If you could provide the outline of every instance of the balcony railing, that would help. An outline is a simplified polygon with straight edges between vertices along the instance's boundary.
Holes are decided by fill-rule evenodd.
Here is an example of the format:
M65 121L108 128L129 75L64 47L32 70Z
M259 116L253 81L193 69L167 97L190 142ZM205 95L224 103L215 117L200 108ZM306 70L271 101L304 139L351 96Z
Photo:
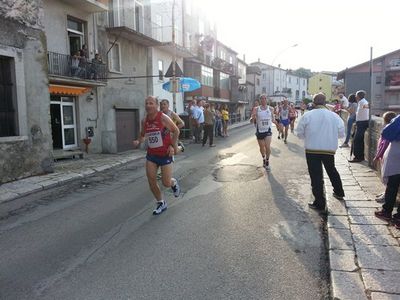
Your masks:
M73 57L69 55L61 54L60 53L48 52L48 65L49 69L48 71L49 75L67 77L86 80L105 81L107 80L107 66L103 63L90 62L86 58L78 57Z

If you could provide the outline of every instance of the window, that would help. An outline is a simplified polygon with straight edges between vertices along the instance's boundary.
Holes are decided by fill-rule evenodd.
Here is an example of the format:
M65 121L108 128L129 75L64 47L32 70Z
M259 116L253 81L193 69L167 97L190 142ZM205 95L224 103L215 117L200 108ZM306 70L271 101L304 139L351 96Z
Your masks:
M203 85L212 86L213 86L213 69L205 66L201 66L201 82Z
M291 83L291 77L289 75L288 79L288 82Z
M233 57L231 56L229 56L229 63L232 64L233 64Z
M162 38L162 15L158 14L157 14L155 18L155 25L156 39L160 41Z
M231 89L229 87L229 75L224 73L220 73L220 88L223 89L227 90Z
M82 47L85 43L85 24L84 22L79 20L72 17L68 17L67 22L67 29L69 45L70 54L73 55L82 49Z
M187 49L191 49L191 36L189 32L184 33L186 34L186 42L185 46Z
M296 78L296 84L299 84L299 78Z
M200 35L204 35L205 31L205 25L203 21L201 20L199 20L199 33Z
M14 73L14 60L10 57L0 56L0 137L15 136L17 135L17 109L15 101L15 93L14 91L15 85L13 73Z
M265 80L266 78L266 74L264 72L262 75L262 79Z
M305 91L302 91L302 99L305 99Z
M158 60L158 68L159 80L162 81L163 81L164 75L164 71L163 62L162 60Z
M299 90L296 90L296 100L299 100L299 94L300 96Z
M376 76L376 84L381 84L382 82L382 77L380 76Z
M109 70L112 72L121 72L121 60L120 45L119 43L115 43L113 46L113 42L109 42L109 45L111 49L109 52Z
M307 85L306 84L306 80L304 78L303 80L303 86Z
M260 84L260 79L258 77L257 79L256 83L257 81L257 86L261 85Z
M191 15L192 11L192 9L191 0L187 1L185 1L185 8L186 8L185 10L187 15Z
M224 51L224 50L221 49L220 52L220 57L222 60L226 60L226 55Z
M263 87L262 89L262 93L265 94L266 94L266 87Z

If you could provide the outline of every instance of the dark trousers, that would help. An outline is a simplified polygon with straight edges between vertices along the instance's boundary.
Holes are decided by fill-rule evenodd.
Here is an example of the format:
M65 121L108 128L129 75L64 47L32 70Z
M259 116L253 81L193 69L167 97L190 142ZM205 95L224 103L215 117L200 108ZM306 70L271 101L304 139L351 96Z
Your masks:
M326 202L324 191L323 169L322 167L323 165L327 173L332 184L334 193L340 196L344 196L344 192L340 176L335 166L334 155L324 154L312 154L306 153L306 157L308 168L309 173L311 180L312 192L315 199L314 204L321 208L325 208Z
M397 196L398 191L400 184L400 174L396 174L398 175L393 175L388 177L388 181L385 192L385 204L383 205L383 209L388 212L392 212L393 211ZM400 213L400 207L398 207L398 213Z
M201 135L203 128L203 123L200 124L194 128L195 143L200 143L201 141Z
M209 139L209 144L211 145L213 144L214 130L214 125L212 124L204 124L203 129L203 137L202 144L205 145L207 141L208 137Z
M365 160L364 149L364 136L369 124L369 121L357 121L356 124L356 130L353 142L353 150L355 159Z
M344 142L346 144L348 144L350 139L352 127L353 127L353 123L355 122L355 115L353 116L348 118L347 125L347 131L346 138Z

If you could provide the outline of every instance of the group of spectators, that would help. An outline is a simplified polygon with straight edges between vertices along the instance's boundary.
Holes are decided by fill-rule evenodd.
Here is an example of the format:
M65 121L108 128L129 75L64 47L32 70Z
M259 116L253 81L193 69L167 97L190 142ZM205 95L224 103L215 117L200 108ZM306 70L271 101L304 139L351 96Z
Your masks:
M78 77L88 79L92 79L96 80L99 76L99 65L103 64L102 58L100 54L96 53L93 59L90 62L86 45L82 45L82 48L74 53L71 57L71 76Z
M299 137L305 138L306 153L312 188L315 200L310 206L321 210L325 209L326 201L322 191L323 182L322 165L324 166L333 186L333 196L341 200L345 196L339 174L334 165L334 155L337 145L337 139L346 136L341 148L349 147L350 139L353 135L349 163L359 163L365 160L364 143L364 135L369 126L370 110L365 91L359 90L354 94L350 94L348 98L341 94L338 101L331 110L338 115L344 110L348 111L347 128L345 135L343 123L339 117L334 118L322 109L316 110L311 114L307 114L300 120L297 130ZM375 217L391 222L396 228L400 230L400 205L397 209L397 213L393 214L400 185L400 116L391 110L383 114L384 122L376 153L373 162L380 165L382 181L386 186L385 192L377 197L377 201L383 203L382 209L375 212ZM314 96L314 104L316 108L322 108L325 103L325 97L322 93Z
M208 103L203 100L193 100L188 107L188 111L190 123L193 139L195 143L201 143L204 147L208 140L210 147L214 147L214 137L228 137L229 111L227 105L217 105Z

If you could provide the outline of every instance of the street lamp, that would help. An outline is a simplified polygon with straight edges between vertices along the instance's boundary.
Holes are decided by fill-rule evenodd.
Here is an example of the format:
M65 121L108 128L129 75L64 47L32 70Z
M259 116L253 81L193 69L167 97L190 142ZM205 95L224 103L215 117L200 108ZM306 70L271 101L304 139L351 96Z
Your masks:
M275 92L275 71L274 64L277 58L289 49L292 48L297 47L298 45L297 43L285 48L279 52L278 53L274 58L271 63L273 74L273 80L272 85L273 93L272 93L274 96Z

